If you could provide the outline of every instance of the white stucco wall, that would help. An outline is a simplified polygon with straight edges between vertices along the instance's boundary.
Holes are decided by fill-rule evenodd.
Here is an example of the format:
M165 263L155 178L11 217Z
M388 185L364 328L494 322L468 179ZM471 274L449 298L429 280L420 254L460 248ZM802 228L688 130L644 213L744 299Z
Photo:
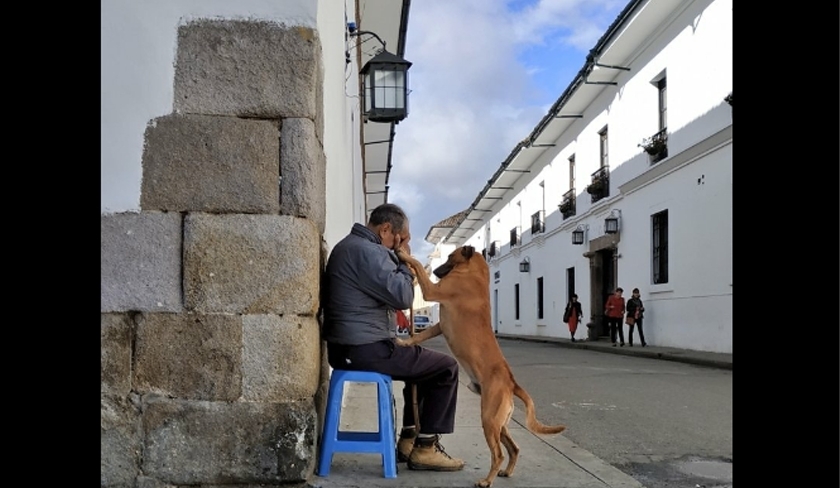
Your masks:
M566 299L566 268L575 267L575 289L583 304L584 323L590 320L590 261L582 254L589 250L588 241L604 235L604 219L613 208L622 210L617 285L624 288L626 299L637 286L646 305L645 336L651 344L732 353L732 146L730 138L709 148L706 152L688 159L686 151L732 125L731 108L722 99L732 91L732 0L694 1L662 28L636 56L637 62L621 81L619 89L606 89L590 105L574 130L560 135L554 148L533 165L528 179L520 179L493 216L465 242L482 249L490 245L485 236L489 224L491 237L502 245L502 255L491 260L491 300L498 290L499 304L493 315L500 333L560 337L568 338L568 329L561 319ZM642 184L628 184L624 194L618 188L655 169L637 144L657 132L657 89L651 82L665 70L668 80L668 112L669 158L682 164ZM666 208L669 214L669 282L655 286L652 281L651 215ZM584 189L600 163L598 131L609 124L610 197L593 204ZM557 208L569 186L568 157L576 155L577 215L564 221ZM546 232L535 240L530 234L530 215L544 207L546 214ZM571 233L578 224L588 226L587 243L579 247L571 244ZM536 278L544 279L544 318L537 319ZM510 228L522 225L522 245L509 249ZM514 285L520 285L520 319L514 316ZM530 273L519 273L519 261L530 259ZM498 270L501 279L492 278Z
M324 67L324 149L327 161L327 229L325 237L329 247L348 231L353 222L364 218L361 179L352 177L361 173L358 119L358 100L347 94L358 93L357 76L346 76L346 69L358 71L356 64L345 66L345 19L356 17L354 0L339 2L332 0L174 0L106 0L101 3L101 213L139 212L143 139L146 126L152 119L172 113L174 69L178 25L197 18L257 19L317 29L323 49Z

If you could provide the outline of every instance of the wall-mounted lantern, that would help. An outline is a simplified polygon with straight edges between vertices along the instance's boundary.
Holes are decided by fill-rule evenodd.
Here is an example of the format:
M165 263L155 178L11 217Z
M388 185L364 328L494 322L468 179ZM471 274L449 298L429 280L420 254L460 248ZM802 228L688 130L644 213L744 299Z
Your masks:
M530 261L529 257L526 256L519 264L519 271L522 272L526 273L530 271Z
M577 227L572 233L572 245L580 245L584 244L586 231L588 230L588 225L581 224L577 226Z
M412 63L386 50L384 42L375 32L356 30L355 23L350 22L347 26L351 36L371 35L377 39L383 46L381 51L368 61L360 71L362 78L362 86L363 109L366 120L374 122L399 122L407 117L407 111L408 81L407 72Z
M606 234L614 234L619 232L620 226L620 221L621 209L613 209L608 217L604 221L604 230Z

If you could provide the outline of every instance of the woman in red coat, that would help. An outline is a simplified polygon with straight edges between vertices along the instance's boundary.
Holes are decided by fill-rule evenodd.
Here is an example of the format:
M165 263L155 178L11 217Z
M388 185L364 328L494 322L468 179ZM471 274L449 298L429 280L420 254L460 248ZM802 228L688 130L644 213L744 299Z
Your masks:
M571 336L571 342L576 342L575 335L578 325L582 319L582 307L578 299L578 295L573 294L566 306L563 317L563 321L567 323L568 325Z
M625 312L625 301L622 295L623 291L622 287L618 287L613 294L608 297L605 307L605 315L607 323L609 327L610 337L614 348L616 345L616 330L620 339L620 346L624 347L624 337L622 320Z

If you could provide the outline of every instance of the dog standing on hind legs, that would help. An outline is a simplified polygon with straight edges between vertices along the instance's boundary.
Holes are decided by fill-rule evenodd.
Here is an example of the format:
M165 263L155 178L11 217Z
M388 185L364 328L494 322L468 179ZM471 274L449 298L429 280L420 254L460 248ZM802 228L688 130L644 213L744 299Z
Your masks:
M395 340L401 346L410 346L443 334L450 350L470 379L469 389L480 395L481 417L482 426L491 457L491 467L486 477L476 482L476 486L484 488L490 487L496 476L509 477L514 472L520 449L511 437L507 426L513 413L515 395L525 404L528 431L539 434L555 434L566 430L564 425L548 426L537 420L533 401L529 394L517 383L492 331L490 311L489 269L484 257L471 246L461 246L450 253L446 262L433 271L440 281L433 283L420 263L410 255L398 249L397 256L413 269L425 300L438 302L440 306L440 322L408 338ZM505 470L501 468L504 457L502 445L510 457Z

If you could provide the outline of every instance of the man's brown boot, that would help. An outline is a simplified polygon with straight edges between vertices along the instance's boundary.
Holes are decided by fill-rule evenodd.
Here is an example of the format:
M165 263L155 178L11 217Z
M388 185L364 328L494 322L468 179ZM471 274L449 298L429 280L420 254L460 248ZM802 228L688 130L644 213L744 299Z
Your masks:
M428 438L421 438L419 437L415 440L414 447L409 457L408 464L409 469L416 470L449 471L457 471L463 469L465 462L460 459L450 457L439 442L439 435Z
M402 428L397 445L397 462L407 462L414 447L414 443L416 436L416 430L413 428Z

